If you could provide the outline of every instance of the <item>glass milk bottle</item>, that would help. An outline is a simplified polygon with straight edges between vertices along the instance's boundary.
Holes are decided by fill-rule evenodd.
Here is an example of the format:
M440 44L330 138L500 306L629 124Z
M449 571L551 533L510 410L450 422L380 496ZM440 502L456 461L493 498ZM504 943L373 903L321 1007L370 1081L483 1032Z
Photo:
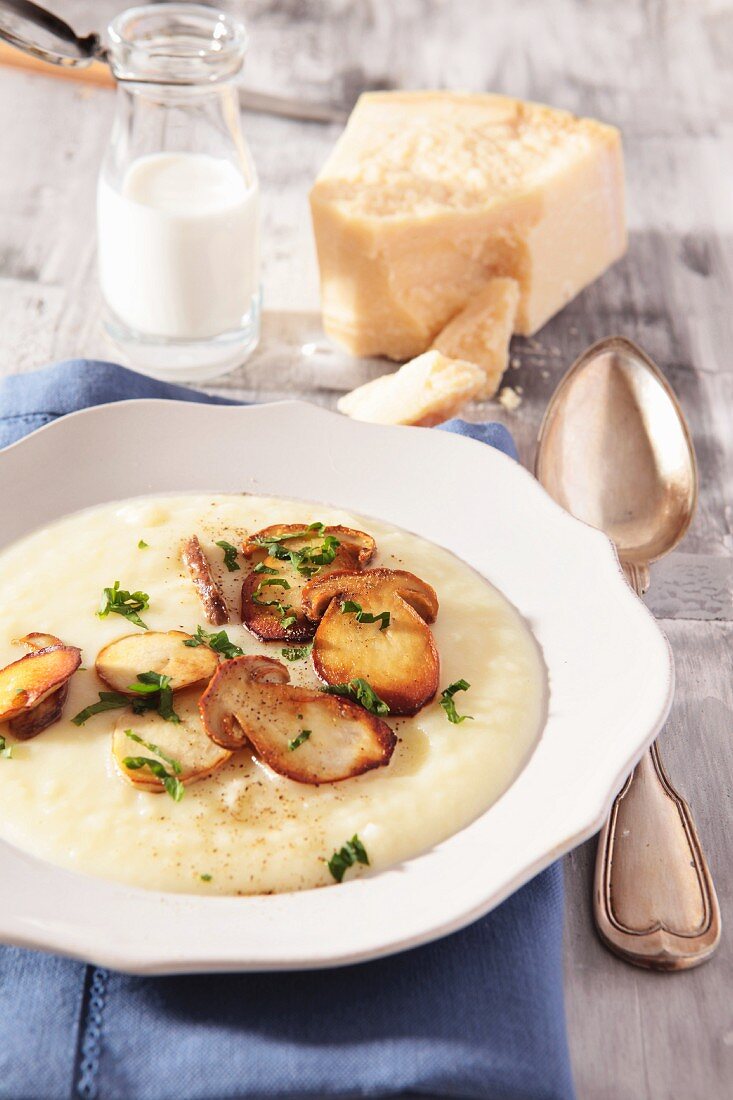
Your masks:
M119 15L109 26L109 61L118 80L117 109L108 149L100 172L97 203L99 271L107 331L131 366L151 376L177 381L201 381L215 377L242 363L257 345L260 327L259 192L254 165L241 129L235 77L241 67L246 46L245 27L235 19L202 5L169 3L130 9Z

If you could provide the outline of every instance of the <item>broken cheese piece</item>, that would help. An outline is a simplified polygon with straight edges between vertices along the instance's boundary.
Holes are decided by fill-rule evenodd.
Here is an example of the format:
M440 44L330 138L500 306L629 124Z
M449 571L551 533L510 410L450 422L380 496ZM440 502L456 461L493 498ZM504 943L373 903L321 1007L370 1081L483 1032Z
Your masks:
M431 350L405 364L394 373L378 377L342 397L337 404L339 411L355 419L374 423L431 426L440 423L454 415L481 391L485 384L484 370L472 363L448 358L436 350Z
M323 321L326 332L354 354L407 359L428 349L436 335L495 276L511 276L521 286L515 333L532 334L626 250L621 139L617 129L561 110L496 95L447 92L383 92L362 94L341 137L311 190L310 201L320 269Z
M499 404L508 411L516 411L522 403L522 398L518 389L514 389L509 386L504 386L501 391L498 398Z
M449 357L465 360L481 366L485 373L485 385L477 396L481 399L492 397L507 366L509 345L515 321L520 294L520 289L516 280L509 278L492 278L485 288L471 299L463 310L452 319L433 341L433 347Z

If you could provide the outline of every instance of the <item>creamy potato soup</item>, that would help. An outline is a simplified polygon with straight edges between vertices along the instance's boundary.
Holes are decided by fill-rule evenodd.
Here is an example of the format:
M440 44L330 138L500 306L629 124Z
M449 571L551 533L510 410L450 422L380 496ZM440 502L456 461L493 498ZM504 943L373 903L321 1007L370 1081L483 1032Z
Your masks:
M243 495L182 495L117 502L73 515L18 542L0 555L0 667L17 661L28 651L14 641L41 631L81 650L81 666L71 675L61 717L25 741L14 735L10 723L0 723L6 753L0 756L0 837L25 851L71 869L150 889L208 894L251 894L306 889L386 868L426 850L477 818L511 784L539 737L545 706L545 675L538 649L521 617L498 591L451 553L406 532L326 506ZM199 626L210 636L224 629L233 654L264 655L286 667L292 685L322 689L312 653L298 654L298 643L261 640L241 624L241 586L258 559L241 554L246 537L272 525L313 523L350 528L373 537L377 548L365 569L408 571L435 591L439 605L431 630L439 661L436 695L413 715L359 713L319 726L319 701L294 702L275 729L275 709L254 715L260 732L245 740L242 725L226 717L237 692L211 711L220 733L243 747L226 749L206 738L197 704L207 682L171 694L159 691L160 679L128 695L149 708L137 714L124 700L76 725L71 719L112 690L94 671L99 651L119 637L146 633L135 621L117 613L97 616L104 588L145 594L148 605L136 612L150 632L178 631L194 641ZM369 605L376 621L357 622L357 612L336 603L326 614L365 645L392 644L395 699L426 686L433 643L421 622L416 626L427 655L412 673L406 664L395 602L389 626L376 616L388 602L380 588ZM317 739L353 729L362 737L360 762L371 754L369 769L337 782L300 782L268 765L269 737L279 737L277 767L340 767L338 753L354 753L351 741L335 746L333 759ZM181 550L195 532L230 614L227 624L212 626ZM274 584L254 589L267 614L285 617L298 592ZM194 662L199 659L221 678L229 659L204 644L179 650ZM176 772L176 752L185 757L191 737L205 743L195 763ZM268 559L259 576L272 579L293 562ZM340 668L340 634L321 658ZM123 692L134 677L119 660L116 675ZM139 739L112 751L114 731L125 740L129 728ZM326 535L316 526L313 574ZM353 707L346 696L318 694L319 698ZM428 614L417 597L407 597L422 615ZM461 680L471 686L440 695ZM166 720L172 709L182 722Z

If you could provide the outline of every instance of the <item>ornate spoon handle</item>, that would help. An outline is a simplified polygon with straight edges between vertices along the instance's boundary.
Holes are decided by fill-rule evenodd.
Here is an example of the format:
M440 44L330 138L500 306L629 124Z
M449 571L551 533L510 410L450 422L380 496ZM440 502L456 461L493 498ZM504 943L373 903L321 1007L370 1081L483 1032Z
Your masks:
M594 909L599 935L614 952L635 965L662 970L681 970L699 965L714 952L720 937L720 910L712 880L687 803L672 786L662 764L656 741L639 763L616 798L599 840L595 870ZM629 571L629 579L639 595L643 591L645 570Z

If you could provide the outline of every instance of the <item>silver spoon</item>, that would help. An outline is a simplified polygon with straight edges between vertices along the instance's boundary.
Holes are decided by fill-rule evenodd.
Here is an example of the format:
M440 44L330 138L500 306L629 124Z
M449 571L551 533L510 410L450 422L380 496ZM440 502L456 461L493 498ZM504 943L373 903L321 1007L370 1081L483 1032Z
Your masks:
M697 469L691 437L676 397L658 368L639 348L623 337L611 337L595 344L572 365L553 396L540 429L535 467L536 476L553 498L575 516L604 531L613 540L629 584L640 597L650 585L648 565L673 549L689 528L697 501ZM688 806L669 781L655 742L643 757L613 803L609 818L600 835L595 872L594 911L600 937L615 953L638 966L677 971L700 964L714 952L720 937L720 913L715 890Z
M62 67L73 72L86 68L94 62L109 65L115 80L121 82L187 85L187 80L177 79L149 81L140 79L130 72L124 72L114 67L113 61L98 34L78 35L73 28L58 16L30 0L0 0L0 37L18 50L49 64ZM311 102L239 87L240 105L247 110L301 120L326 123L345 123L349 111L338 106Z

